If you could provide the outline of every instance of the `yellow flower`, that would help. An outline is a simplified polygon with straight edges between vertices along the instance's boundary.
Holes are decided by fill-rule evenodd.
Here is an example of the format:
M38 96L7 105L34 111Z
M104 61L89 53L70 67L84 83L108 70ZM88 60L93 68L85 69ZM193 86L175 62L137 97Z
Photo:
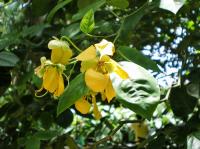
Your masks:
M66 65L71 57L72 57L72 50L71 50L66 42L59 40L51 40L48 44L48 48L52 50L51 56L51 60L54 64L59 63L64 64L62 65Z
M96 100L95 95L92 94L91 97L89 97L88 96L88 100L87 101L85 96L75 102L75 107L80 113L84 114L88 114L90 110L91 106L90 102L88 101L89 99L90 98L91 101L93 105L93 111L95 119L99 120L101 117L102 117L100 112L96 103Z
M91 105L85 98L86 97L84 97L80 99L75 102L75 108L80 112L83 114L85 114L89 113Z
M108 55L112 56L114 54L115 50L113 43L104 39L99 43L91 46L81 53L75 58L80 61L81 61L81 72L85 72L85 80L86 84L91 90L95 92L99 92L105 96L108 102L110 102L115 96L115 92L112 85L109 74L113 72L119 75L121 78L126 79L128 78L128 74L124 71L118 63L111 59Z
M53 66L47 66L47 68L45 70L43 77L43 85L42 85L44 88L45 89L51 93L55 94L53 95L55 96L59 96L63 93L64 89L64 82L61 72L58 71L58 68L57 68Z
M39 77L43 79L43 83L41 89L39 90L40 92L43 88L50 92L54 94L54 96L59 96L63 93L64 89L64 82L62 74L65 69L65 65L67 64L72 55L72 52L67 43L63 41L57 40L51 40L48 44L48 48L52 50L51 56L51 60L47 60L45 57L41 57L41 65L35 69L35 74Z

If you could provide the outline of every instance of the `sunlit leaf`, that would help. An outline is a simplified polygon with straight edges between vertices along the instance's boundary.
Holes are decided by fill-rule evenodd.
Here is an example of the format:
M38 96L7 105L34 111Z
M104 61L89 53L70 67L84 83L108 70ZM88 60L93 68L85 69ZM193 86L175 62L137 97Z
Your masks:
M130 78L125 80L122 80L121 78L114 74L111 75L112 83L117 95L117 100L122 103L122 105L126 107L145 118L150 119L155 109L156 108L160 98L160 90L156 80L149 74L147 70L136 64L131 62L120 62L120 64L124 70L128 73Z
M64 93L60 96L58 105L57 110L57 115L61 114L64 111L72 105L79 99L83 96L87 94L89 91L89 90L86 85L85 82L84 78L84 74L80 73L82 74L80 74L75 78L71 81L70 82L69 87L65 89Z
M80 26L81 31L85 33L89 33L93 30L95 26L94 17L94 12L91 8L84 16L81 21Z
M179 10L182 6L183 6L186 1L187 0L161 0L160 2L160 6L159 7L163 9L165 9L174 13L175 15Z

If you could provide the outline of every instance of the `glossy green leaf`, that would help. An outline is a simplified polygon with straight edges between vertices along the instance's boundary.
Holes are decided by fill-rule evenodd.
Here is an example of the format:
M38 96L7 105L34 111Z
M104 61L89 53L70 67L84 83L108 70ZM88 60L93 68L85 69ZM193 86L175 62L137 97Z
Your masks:
M171 90L169 98L170 105L174 114L179 117L184 118L186 118L187 117L189 113L193 112L194 108L197 103L197 99L194 97L190 96L187 92L186 87L182 86L184 87L177 86L179 87L173 87Z
M75 101L79 99L83 96L87 94L88 94L89 90L86 85L85 82L84 78L84 74L80 73L82 74L80 74L75 78L71 81L70 82L69 87L65 89L64 93L60 96L58 105L57 110L57 115L61 114L64 111L68 108L75 103Z
M126 46L123 46L119 47L117 52L126 60L129 61L131 61L147 69L150 69L156 71L160 71L156 63L157 62L155 62L141 53L141 52L134 48L131 48Z
M51 21L58 10L62 8L66 5L72 1L73 0L65 0L63 1L62 1L55 6L50 12L47 17L47 22L51 22Z
M86 34L91 32L94 28L95 27L94 16L94 12L91 8L84 16L81 21L80 26L80 30L85 33L86 33Z
M118 8L124 9L128 7L129 5L129 1L127 0L111 0L107 2L109 3L108 4Z
M173 12L175 15L179 10L182 6L183 6L186 1L187 0L161 0L160 2L160 6L159 7L166 10Z
M16 65L16 64L19 60L19 58L14 54L10 52L2 51L4 52L0 52L0 66L8 67L12 67Z
M79 10L78 13L74 14L72 17L73 20L75 21L79 20L83 17L85 13L89 11L91 9L93 9L94 12L103 5L105 4L106 0L97 0L95 1L89 5Z
M153 113L156 108L160 98L160 90L156 80L149 73L149 72L142 67L134 63L130 62L120 62L120 64L124 70L128 73L130 78L125 80L121 79L118 75L114 74L115 73L111 74L112 83L117 95L117 100L125 107L126 107L145 118L149 119L151 118Z

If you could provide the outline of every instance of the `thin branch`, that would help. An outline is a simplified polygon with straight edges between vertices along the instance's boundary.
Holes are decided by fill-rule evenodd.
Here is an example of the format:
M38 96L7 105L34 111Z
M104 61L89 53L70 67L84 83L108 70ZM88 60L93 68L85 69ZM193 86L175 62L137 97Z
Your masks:
M120 121L118 126L111 131L109 135L105 137L94 143L95 144L91 147L94 149L96 149L96 148L98 145L110 140L112 140L112 138L117 132L118 131L119 131L121 127L125 124L130 123L139 123L142 121L140 120L126 120L124 121Z

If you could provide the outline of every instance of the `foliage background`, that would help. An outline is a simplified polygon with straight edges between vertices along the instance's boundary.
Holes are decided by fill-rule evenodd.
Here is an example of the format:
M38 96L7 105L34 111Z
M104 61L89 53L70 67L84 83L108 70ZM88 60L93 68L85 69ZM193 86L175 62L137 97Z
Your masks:
M34 75L34 68L39 65L40 56L50 57L50 52L47 47L48 42L52 39L52 36L60 37L65 36L69 37L77 46L83 50L92 44L99 42L103 38L114 41L117 51L115 58L117 61L128 60L136 63L149 70L159 82L161 90L161 101L154 113L150 121L146 121L149 129L149 135L147 140L142 141L138 145L134 140L135 134L130 124L126 124L112 137L112 141L108 141L98 146L100 148L134 148L146 146L148 148L195 148L200 146L199 114L200 62L200 2L197 0L187 0L182 8L176 14L158 7L159 1L153 0L154 5L149 5L149 1L141 0L72 0L34 0L30 1L24 0L6 0L0 2L0 95L0 148L25 148L29 149L46 148L63 148L68 145L71 148L75 148L92 145L97 141L106 136L116 128L121 120L127 120L140 119L142 118L130 110L121 106L117 99L108 104L99 100L103 114L101 121L96 121L91 114L86 115L82 115L72 107L56 117L56 111L58 102L49 94L41 98L35 98L35 90L41 86L41 80ZM80 29L80 23L82 18L91 7L94 11L95 27L89 34L83 33ZM76 65L73 73L72 78L76 76L79 72L79 65ZM72 48L76 56L76 51ZM69 70L74 66L69 66Z

